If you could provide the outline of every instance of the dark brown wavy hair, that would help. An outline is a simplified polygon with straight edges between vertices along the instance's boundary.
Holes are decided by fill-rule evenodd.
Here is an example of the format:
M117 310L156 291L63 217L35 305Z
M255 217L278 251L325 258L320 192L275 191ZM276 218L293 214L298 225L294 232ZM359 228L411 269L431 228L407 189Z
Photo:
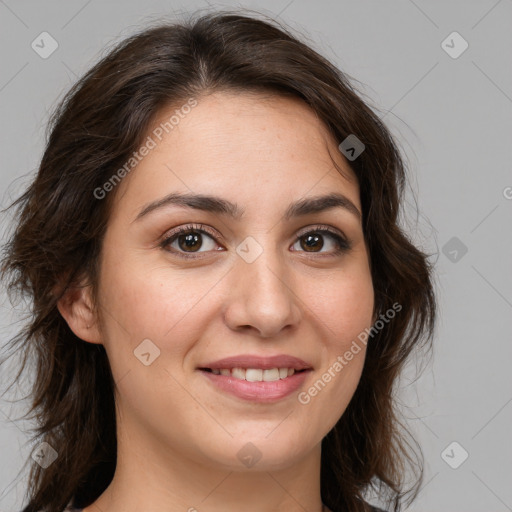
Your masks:
M396 399L397 378L413 350L425 349L431 354L436 314L433 271L429 256L414 245L399 225L407 172L395 139L344 74L291 30L272 19L245 11L196 12L180 22L159 22L117 44L72 87L51 116L46 147L37 174L23 194L8 207L17 207L13 231L3 249L1 275L12 298L14 294L30 301L28 320L8 344L23 354L16 381L31 358L35 363L35 379L30 394L31 406L26 416L37 421L33 443L47 442L58 452L58 462L44 469L32 460L25 512L61 512L71 500L76 507L90 506L108 486L115 472L117 447L114 392L115 386L104 346L83 342L72 332L56 307L60 298L85 275L95 290L103 238L116 194L115 189L102 200L95 199L94 190L104 185L142 143L156 115L164 108L217 91L260 92L301 98L319 117L339 144L352 133L365 144L365 150L349 164L358 178L363 218L363 232L368 246L375 297L375 316L382 314L398 302L403 308L368 344L361 380L346 410L322 442L321 475L321 498L334 511L362 512L369 510L367 493L371 492L396 512L416 497L423 477L422 450L405 428ZM406 483L409 470L415 475L411 484Z

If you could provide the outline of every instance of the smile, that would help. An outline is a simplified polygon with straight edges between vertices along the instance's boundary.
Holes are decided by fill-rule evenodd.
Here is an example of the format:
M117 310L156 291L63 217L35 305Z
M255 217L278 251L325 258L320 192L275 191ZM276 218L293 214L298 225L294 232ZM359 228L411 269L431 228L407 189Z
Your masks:
M206 371L211 371L213 374L218 375L231 376L237 379L245 380L251 382L257 382L261 381L270 382L286 378L293 375L296 371L294 368L274 368L270 369L250 368L244 368L220 369L217 368L213 369L203 369Z
M214 369L202 368L198 370L204 375L215 391L225 393L247 401L266 403L276 402L289 396L301 387L311 370L295 370L291 368L258 369L252 368Z

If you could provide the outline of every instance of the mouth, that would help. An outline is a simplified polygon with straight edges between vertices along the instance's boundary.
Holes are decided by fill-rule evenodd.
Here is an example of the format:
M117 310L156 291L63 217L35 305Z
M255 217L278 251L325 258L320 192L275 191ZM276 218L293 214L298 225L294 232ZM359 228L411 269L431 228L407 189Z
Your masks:
M249 354L240 354L212 362L208 362L197 367L200 374L204 376L215 391L234 396L245 401L268 403L275 402L289 396L300 388L309 374L313 371L313 367L305 361L297 357L284 354L269 356L264 356Z
M249 382L273 382L285 379L294 375L309 371L308 369L297 369L288 367L264 369L262 368L247 368L236 367L232 368L199 368L199 370L210 373L214 375L220 375L233 378L239 380L243 380Z
M236 367L231 369L198 368L200 374L204 376L214 392L233 397L245 402L265 404L274 403L285 399L300 390L312 369L296 370L292 368L278 368L268 369L242 368Z

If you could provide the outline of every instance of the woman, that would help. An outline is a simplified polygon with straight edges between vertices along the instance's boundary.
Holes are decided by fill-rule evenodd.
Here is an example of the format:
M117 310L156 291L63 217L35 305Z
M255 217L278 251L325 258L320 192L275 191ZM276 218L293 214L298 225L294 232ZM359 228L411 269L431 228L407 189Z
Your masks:
M179 24L166 24L145 30L118 45L73 87L52 118L51 133L37 176L18 202L19 218L3 259L2 273L12 291L20 290L34 301L32 323L13 340L26 350L36 347L37 370L32 409L40 423L25 512L77 509L87 512L184 511L376 511L366 500L372 490L395 511L418 493L422 465L411 452L395 409L392 387L412 350L430 344L436 315L431 270L425 254L411 244L397 223L406 172L392 136L338 69L276 22L232 13L213 13ZM419 471L416 483L408 489L404 482L408 465Z

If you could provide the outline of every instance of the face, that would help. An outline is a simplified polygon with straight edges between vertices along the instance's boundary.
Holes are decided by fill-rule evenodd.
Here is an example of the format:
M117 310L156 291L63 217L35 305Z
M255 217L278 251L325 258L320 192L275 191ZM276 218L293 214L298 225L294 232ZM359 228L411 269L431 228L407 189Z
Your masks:
M357 180L327 131L310 109L296 99L218 93L203 98L167 132L152 131L172 116L176 107L160 113L149 133L156 144L119 185L103 245L98 297L102 336L115 379L120 428L158 452L172 454L209 467L244 470L245 456L262 454L257 466L266 470L288 467L315 450L343 413L357 387L365 357L364 344L349 362L345 356L361 332L371 326L374 296L368 257L360 216L361 208ZM212 196L237 207L239 216L210 208L221 203L196 200L191 204L160 201L172 194ZM334 193L345 199L330 208L296 209L288 216L290 205ZM343 170L343 176L334 166L329 153Z

